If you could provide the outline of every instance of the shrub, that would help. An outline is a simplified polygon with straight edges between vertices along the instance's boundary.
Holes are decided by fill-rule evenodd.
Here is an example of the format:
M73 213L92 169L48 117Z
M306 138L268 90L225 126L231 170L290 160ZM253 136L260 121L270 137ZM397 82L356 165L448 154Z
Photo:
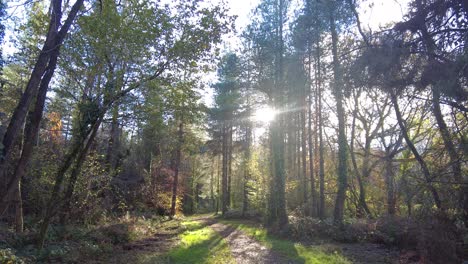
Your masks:
M408 218L405 218L393 216L385 216L377 220L375 226L375 232L371 235L369 240L373 242L382 243L388 245L396 246L401 249L415 249L417 245L417 238L419 234L418 226L416 222Z
M26 263L24 260L17 256L15 254L11 249L7 248L8 249L0 249L0 263L17 264L21 264Z
M420 225L420 232L417 245L419 254L420 254L422 263L446 264L455 263L461 263L463 240L461 235L454 223L454 222L444 215L439 213L440 214L435 214L431 217L425 218Z

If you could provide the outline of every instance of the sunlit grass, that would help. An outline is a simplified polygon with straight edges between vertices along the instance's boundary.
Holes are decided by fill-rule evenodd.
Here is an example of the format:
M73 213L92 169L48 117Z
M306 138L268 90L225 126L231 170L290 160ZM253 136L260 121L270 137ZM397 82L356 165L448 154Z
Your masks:
M185 230L189 231L203 228L203 224L200 222L195 220L191 221L192 220L188 220L181 223L182 227L183 226Z
M314 264L324 263L337 264L348 264L352 262L335 250L320 246L306 246L289 240L281 239L269 234L266 229L241 223L237 221L222 221L223 223L228 224L237 228L266 246L279 253L291 259L301 263Z
M170 263L236 263L232 257L227 243L222 237L209 227L204 227L200 222L194 221L186 221L181 224L188 230L180 235L181 241L179 246L168 253L168 259Z

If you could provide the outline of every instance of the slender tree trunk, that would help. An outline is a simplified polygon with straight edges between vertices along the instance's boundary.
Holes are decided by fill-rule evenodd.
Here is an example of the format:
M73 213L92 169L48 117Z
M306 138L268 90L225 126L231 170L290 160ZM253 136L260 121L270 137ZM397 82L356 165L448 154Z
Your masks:
M44 108L48 87L56 67L57 61L59 54L59 50L54 50L53 54L51 54L50 60L46 71L41 81L34 108L28 115L28 120L24 132L25 135L21 155L19 160L15 168L13 177L9 179L6 190L2 196L1 195L0 215L3 214L8 206L8 197L14 193L21 180L27 172L28 164L32 156L34 147L37 141L39 130Z
M15 229L16 233L22 233L24 228L23 229L24 226L22 202L21 189L21 182L19 182L15 191Z
M315 175L315 170L314 161L315 163L314 154L314 150L312 138L312 89L309 94L309 102L308 111L309 115L308 120L308 128L309 150L309 173L310 177L311 197L311 211L310 215L314 217L315 216L317 216L317 195L315 183L316 182Z
M277 115L275 120L270 124L270 131L271 135L270 139L271 149L270 154L272 163L271 170L273 176L270 181L270 187L268 213L268 224L277 223L280 229L287 226L288 220L286 211L285 192L285 187L286 175L284 155L285 148L284 141L284 133L285 113ZM283 24L284 0L278 0L278 5L275 6L278 23L275 28L276 39L274 44L276 48L275 56L276 60L275 62L274 87L271 97L272 104L276 110L281 110L284 106L284 93L283 72L284 68L283 63Z
M400 111L398 103L398 99L393 89L390 93L392 104L393 104L397 119L401 132L404 138L406 143L415 157L420 166L426 182L427 186L433 197L435 204L438 209L442 209L442 204L437 191L432 184L432 178L429 170L426 163L418 152L413 143L409 137L407 129L404 123L404 121Z
M61 7L61 0L52 0L51 2L52 10L50 22L44 45L32 71L24 92L21 97L20 101L15 109L5 134L2 142L3 148L0 154L0 180L5 177L6 165L10 162L11 150L23 125L31 103L36 96L43 77L47 69L51 69L51 74L53 75L55 68L48 67L52 55L59 51L62 42L82 5L84 0L77 0L74 4L63 26L60 29L60 21L62 16Z
M464 221L466 227L468 227L468 180L463 179L460 158L457 152L451 136L443 117L440 105L440 92L437 88L433 87L432 89L433 97L433 112L441 135L446 149L448 153L450 158L450 162L454 180L462 185L460 189L460 206L458 207L462 208L462 212Z
M395 195L394 180L394 176L393 163L392 158L388 152L387 154L384 161L385 171L384 171L386 186L387 184L387 213L392 216L395 215L396 211L396 200Z
M278 205L277 209L278 223L280 228L285 227L288 223L288 219L286 211L285 192L285 186L286 174L284 164L284 134L283 125L284 121L280 114L278 122L274 122L279 126L275 129L274 138L275 167L277 190ZM285 9L284 0L279 0L279 40L279 48L278 77L277 88L278 95L276 109L280 109L282 106L282 95L281 91L283 87L283 72L284 68L283 63L283 55L284 51L283 48L284 44L283 37L283 10Z
M44 245L47 232L51 220L63 203L59 202L60 190L64 181L66 173L73 163L77 156L82 160L77 159L77 167L72 173L70 180L71 189L70 198L81 166L80 163L82 163L91 143L96 135L100 124L105 114L105 109L97 116L95 121L90 122L91 128L85 131L84 134L76 137L73 144L62 165L58 170L56 174L54 186L41 224L38 240L38 248L42 249ZM87 144L83 145L88 136L89 136Z
M308 78L310 83L309 87L308 98L308 105L307 109L308 113L308 129L309 163L309 170L310 182L311 194L310 215L313 217L317 216L318 211L317 204L317 194L315 184L316 184L314 164L315 162L314 149L317 150L317 145L313 146L312 135L312 104L313 100L312 70L312 55L311 46L308 49ZM315 145L318 142L317 133L315 133ZM319 77L315 73L315 84L317 84L317 78ZM317 119L315 119L315 132L317 128ZM307 96L307 92L306 90L304 96ZM316 95L315 100L316 104L317 97ZM316 68L314 72L316 73ZM317 107L317 104L314 106ZM316 113L317 115L317 108Z
M437 84L432 84L432 94L433 112L442 138L446 149L449 155L454 179L463 184L461 165L459 158L459 156L456 151L450 133L444 120L440 106L440 90ZM435 56L436 46L433 39L429 34L424 20L420 25L421 27L421 33L423 42L426 47L428 54L428 59L430 64L438 64L437 60ZM465 225L468 227L468 186L464 185L461 189L460 198L462 205ZM424 10L423 1L417 1L416 4L420 10Z
M232 182L232 161L233 135L233 127L231 121L229 121L229 125L228 132L229 132L228 137L228 146L227 151L228 151L227 155L228 165L228 172L227 177L228 175L227 190L227 204L228 208L231 208L232 204L231 198L232 198L231 192ZM232 120L232 117L229 119Z
M76 156L79 152L81 148L81 143L77 139L71 149L69 153L66 157L62 165L56 173L54 186L48 203L45 212L44 217L42 221L38 238L38 248L42 249L43 248L50 221L55 211L59 206L57 202L62 184L64 180L66 172L72 164Z
M227 125L223 124L223 130L222 155L222 184L221 182L222 188L222 215L225 215L228 209L229 194L228 191L228 130Z
M296 175L298 183L300 183L300 188L298 188L298 201L304 200L301 202L305 203L304 197L300 197L304 194L305 190L305 185L304 187L305 182L303 182L304 179L302 174L301 163L302 165L301 157L302 159L301 150L301 113L297 112L295 116L296 140L296 161L295 166L296 164Z
M212 210L216 209L215 208L215 204L214 189L214 183L215 165L215 161L214 156L211 165L210 183L210 198L212 205Z
M174 217L176 213L176 206L177 196L178 184L179 170L181 159L181 154L183 143L183 122L184 121L180 120L178 135L178 144L177 148L176 153L174 168L174 179L172 189L172 193L171 210L170 215L171 213L171 217Z
M307 186L307 152L306 131L306 113L307 109L306 102L306 96L304 91L303 97L304 95L303 104L303 108L301 112L301 135L302 161L302 165L303 183L304 187L303 194L304 204L308 205L307 204L308 197ZM313 170L314 169L310 168L311 173L313 174ZM313 160L313 158L311 155L310 159ZM309 141L309 145L311 145L310 143Z
M321 53L320 44L318 41L317 46L317 55L316 62L317 71L316 78L317 100L316 98L318 110L317 108L318 127L316 129L318 130L319 146L319 194L318 215L322 220L325 216L325 190L324 183L325 179L324 162L324 155L323 132L323 126L322 103L322 89L321 85L322 81L321 66Z
M221 158L222 160L222 155L223 154L219 155L218 159L217 184L217 192L216 205L216 214L218 214L219 210L219 205L221 197L220 192L220 180L222 173L222 163Z
M112 120L110 134L109 143L108 145L106 158L107 168L108 172L115 170L117 166L117 162L118 156L117 154L119 150L119 135L118 112L118 108L119 110L118 104L115 104L113 108L112 115Z
M332 53L333 61L334 83L334 92L335 96L338 120L338 191L337 193L334 211L334 222L339 225L342 225L343 221L347 184L347 155L346 150L347 146L345 130L345 124L343 103L342 78L339 59L338 56L338 38L336 30L335 11L334 6L330 12L330 27L332 39Z
M359 189L359 194L357 210L357 217L364 217L364 215L370 216L371 214L366 201L366 195L365 191L364 180L368 174L367 171L370 147L370 141L366 130L366 141L364 149L365 153L363 159L364 159L361 171L359 169L357 164L356 155L354 148L355 133L357 114L359 110L358 98L359 94L354 96L354 102L355 108L353 112L353 117L351 130L350 153L351 158Z
M103 119L102 115L94 125L90 135L83 149L79 153L71 172L69 182L63 200L64 205L62 211L61 209L60 222L63 224L65 224L67 216L70 211L71 207L71 201L76 183L79 175L81 171L82 166L85 160L89 150L96 136Z
M246 132L246 139L245 160L244 178L243 185L243 197L242 216L244 216L248 209L248 203L249 205L248 197L249 193L248 192L248 188L249 188L248 184L251 177L250 168L251 151L252 133L252 126L250 121L247 121ZM247 105L247 116L251 117L251 112L250 103L248 100Z

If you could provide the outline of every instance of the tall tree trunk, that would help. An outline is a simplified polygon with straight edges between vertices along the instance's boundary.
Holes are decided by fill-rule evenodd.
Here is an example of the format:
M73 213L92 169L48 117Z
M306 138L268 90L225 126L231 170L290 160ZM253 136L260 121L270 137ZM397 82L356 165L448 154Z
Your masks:
M67 216L70 211L71 207L71 201L77 180L79 175L81 171L82 166L85 160L89 150L96 136L100 126L103 120L103 116L102 115L94 125L90 135L83 149L79 153L71 172L69 181L63 200L64 205L60 215L60 223L65 224Z
M115 104L113 108L112 114L112 118L110 134L108 145L106 159L108 173L116 169L119 149L119 135L120 133L118 121L118 108L119 110L118 104Z
M387 188L387 213L392 216L395 215L396 211L396 200L395 196L394 177L393 160L389 153L387 153L387 154L384 161L384 170L385 180Z
M56 67L57 61L59 54L59 49L53 51L45 73L41 81L33 110L28 113L28 120L24 132L25 135L21 155L19 160L15 168L13 176L9 180L4 194L1 196L0 215L3 214L8 206L8 197L12 195L15 191L26 173L28 166L28 164L32 156L34 147L37 141L46 98L47 91L54 72Z
M462 174L460 158L456 150L451 136L443 117L440 105L440 88L438 84L432 84L432 94L433 112L442 138L446 149L449 155L453 176L456 181L462 184L460 195L460 201L465 225L468 227L468 185L464 185ZM436 57L436 46L433 39L429 33L424 20L419 26L421 26L421 30L422 40L427 50L427 54L429 63L435 65L438 63ZM416 2L418 9L424 10L423 1L420 0Z
M308 195L307 188L307 158L306 125L306 113L307 109L306 102L306 96L305 91L304 89L303 100L303 106L301 112L301 118L300 120L302 132L301 130L301 137L302 159L302 164L303 188L303 194L304 204L307 205ZM313 174L313 170L314 169L310 168L311 173ZM313 160L313 157L310 157L311 160ZM305 206L307 212L307 206L306 207ZM309 143L311 146L310 142Z
M248 184L250 180L251 176L250 167L251 154L252 134L252 128L251 121L249 120L247 121L246 132L246 138L245 161L244 178L243 183L243 197L242 216L244 216L248 209L249 202L248 197L249 193L248 190L249 186ZM247 116L250 117L251 115L251 111L250 102L248 98L247 107Z
M171 208L171 212L170 210L171 217L175 216L176 212L176 204L177 198L178 184L179 170L181 159L181 154L183 143L183 122L181 119L180 121L178 133L178 142L175 159L174 170L174 179L172 187L172 195Z
M317 67L316 82L317 96L316 100L318 121L318 127L316 128L318 131L319 147L318 152L319 150L319 196L318 211L318 215L322 220L325 216L325 190L324 183L325 179L324 162L324 155L323 132L323 126L322 103L322 89L321 82L322 84L321 63L321 54L320 43L318 40L317 44L317 48L316 69Z
M89 147L97 133L100 123L104 117L105 113L105 109L95 118L97 119L89 123L91 127L85 131L83 135L78 136L73 140L73 144L62 165L56 173L54 186L50 197L46 206L45 213L40 228L38 239L38 248L42 249L44 245L49 225L52 218L61 207L63 203L59 201L60 191L65 178L65 174L72 165L77 156L84 158ZM79 173L79 166L71 176L74 177L69 179L73 186ZM89 138L87 144L83 145L89 135Z
M218 214L219 210L219 206L221 197L220 192L220 180L222 173L222 154L218 156L218 162L217 179L217 186L216 209L216 214Z
M298 200L302 205L301 200L302 198L303 202L305 202L303 197L301 197L304 192L305 187L305 185L300 183L303 181L303 177L301 167L301 162L302 164L301 157L302 159L301 152L301 121L300 112L295 113L295 119L296 141L296 163L295 161L296 169L296 178L300 186L298 189Z
M21 182L19 182L16 189L15 190L15 229L16 233L22 233L24 228L23 212L21 190Z
M223 131L222 135L223 139L222 146L222 184L221 182L222 188L222 215L225 215L228 209L229 194L228 191L228 129L226 124L223 124Z
M398 99L395 92L392 90L390 93L392 103L394 107L395 112L400 129L406 143L415 157L420 166L427 185L428 190L430 191L433 197L435 204L438 209L442 209L442 204L437 191L432 184L432 177L426 163L418 152L413 143L409 137L407 129L400 111L398 103Z
M211 165L210 183L210 199L212 204L211 209L213 210L215 209L215 205L214 188L214 183L215 165L215 161L214 157L213 157Z
M233 122L229 121L229 125L228 132L229 130L228 141L228 147L227 151L228 151L227 155L228 163L228 174L227 193L227 204L228 208L231 208L232 204L231 198L232 198L231 190L232 188L232 159L233 139L233 128L232 123ZM232 117L229 119L232 120Z
M280 112L270 126L271 136L270 140L271 148L272 168L271 168L273 176L270 182L269 207L269 212L268 223L277 223L280 229L286 227L288 220L286 211L285 192L285 187L286 175L284 155L285 148L284 141L284 132L285 114ZM279 22L275 27L276 38L274 43L276 48L275 53L276 62L275 62L274 87L271 100L275 109L280 111L284 106L284 89L283 72L284 68L283 63L284 44L283 39L283 12L285 9L284 0L278 0L278 4L276 7L276 14Z
M363 159L364 159L363 164L361 170L359 170L357 163L355 150L354 149L355 132L357 115L359 108L358 99L360 92L354 95L354 102L355 108L353 112L353 117L351 131L350 150L350 154L359 189L359 194L357 210L357 216L359 217L370 216L371 214L366 201L366 195L365 191L364 180L368 174L367 171L370 147L370 141L366 130L366 135L364 151L365 153Z
M316 188L315 183L316 183L315 174L315 168L314 164L315 160L314 155L314 150L312 138L312 89L311 89L309 94L308 119L308 123L309 155L309 173L310 177L311 197L311 210L310 215L314 217L315 216L317 216L317 204L318 204Z
M454 180L458 183L461 184L459 198L460 205L459 206L462 210L463 220L467 228L468 226L468 180L463 179L461 165L461 161L459 156L457 152L452 138L443 117L440 105L440 92L437 88L433 87L432 90L433 96L432 100L433 104L433 112L442 138L444 143L445 148L449 154L450 162Z
M60 29L60 23L62 15L61 9L62 5L61 0L52 0L51 3L52 9L50 22L44 45L32 71L24 92L21 97L19 102L14 111L2 142L3 148L0 154L0 181L5 177L6 165L10 162L11 150L23 125L31 103L38 93L38 90L45 75L46 70L51 69L51 75L53 75L55 68L48 67L52 56L57 52L58 52L67 33L78 12L83 4L84 0L77 0L74 4L63 26Z
M338 38L336 30L335 12L335 8L334 6L330 12L330 27L332 39L332 53L333 61L334 83L334 92L336 103L338 123L338 188L334 211L334 222L339 225L342 225L343 221L347 184L347 146L345 130L345 121L344 117L345 115L343 105L342 76L340 64L338 56Z
M313 146L312 135L312 104L313 100L312 70L312 55L311 47L308 48L308 78L310 83L308 95L306 90L304 96L308 96L308 108L307 106L308 116L308 129L309 163L309 170L310 182L311 194L310 215L313 217L317 216L318 211L317 202L317 194L315 184L316 184L315 173L315 161L314 150L317 151L317 144L318 140L316 130L317 132L317 117L315 120L315 142L314 140L315 146ZM317 84L317 78L319 77L315 73L315 84ZM315 96L315 107L317 107L317 96ZM317 108L315 113L317 115ZM316 73L316 68L314 72Z
M284 122L280 114L278 122L274 123L278 125L278 129L276 129L274 145L275 161L275 172L277 177L276 181L277 187L276 191L278 201L277 214L279 227L282 228L286 226L288 222L288 219L286 211L285 190L285 186L286 174L284 164L284 133L283 126ZM284 0L279 0L279 40L279 50L278 54L279 58L278 67L278 77L277 88L278 95L276 109L280 109L282 106L282 98L283 96L281 91L283 87L283 72L284 68L283 63L284 44L283 37L283 10L285 9Z
M63 163L56 173L54 186L51 195L47 204L44 216L41 225L38 238L38 248L42 249L43 248L50 221L56 210L59 206L57 202L62 184L64 180L66 171L69 169L73 162L73 161L79 152L81 148L81 143L76 139L70 151L67 155Z

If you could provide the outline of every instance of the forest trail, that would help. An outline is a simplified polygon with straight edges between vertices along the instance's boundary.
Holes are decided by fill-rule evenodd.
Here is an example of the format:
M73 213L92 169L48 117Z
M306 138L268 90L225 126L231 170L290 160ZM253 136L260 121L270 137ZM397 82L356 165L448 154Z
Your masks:
M225 239L229 246L231 254L237 263L248 264L260 263L283 264L287 264L298 263L298 262L290 260L266 247L259 242L245 234L243 231L231 226L219 222L215 219L211 217L203 217L194 219L198 221L203 222L208 226L219 234Z
M296 263L296 262L289 260L267 248L267 247L254 240L254 239L249 237L241 231L232 227L219 223L213 223L210 227L220 234L228 243L231 250L231 254L235 259L237 263L244 263L248 264L252 263L270 263L274 264L287 263Z
M399 259L399 251L378 244L366 243L341 243L330 241L316 241L309 244L298 243L284 238L280 238L270 234L265 228L259 225L254 222L242 220L225 220L214 217L211 215L197 215L199 216L188 217L189 221L198 222L203 226L213 230L220 235L227 245L227 248L233 260L222 263L279 263L283 264L296 263L332 263L336 264L365 263L414 263L410 261ZM200 261L187 260L183 263L218 263L220 262Z

